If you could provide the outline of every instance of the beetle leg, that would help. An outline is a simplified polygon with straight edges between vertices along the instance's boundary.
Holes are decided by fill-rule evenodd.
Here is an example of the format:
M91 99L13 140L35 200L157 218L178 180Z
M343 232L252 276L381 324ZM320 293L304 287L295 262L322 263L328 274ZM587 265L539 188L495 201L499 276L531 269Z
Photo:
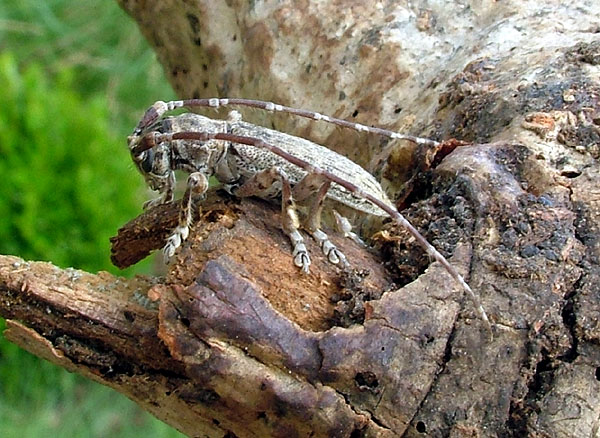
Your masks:
M349 220L334 209L332 210L336 223L336 229L346 237L352 240L361 246L366 247L365 243L357 234L352 231L352 225Z
M293 247L294 264L299 267L305 272L309 273L310 258L302 236L299 231L299 221L295 203L289 181L285 173L277 167L273 167L257 173L241 185L240 187L233 190L233 194L240 197L273 195L273 185L279 180L281 183L282 207L282 228L289 238Z
M174 197L174 190L175 180L174 173L170 172L169 176L166 183L165 187L157 198L146 201L143 205L143 209L147 210L157 205L159 205L172 202Z
M163 249L164 258L166 263L173 256L176 250L188 236L189 232L189 228L193 219L193 199L194 195L202 195L208 190L208 178L201 172L193 172L188 176L187 183L187 188L182 199L177 227L173 231Z
M321 175L315 174L308 174L295 186L293 192L294 196L299 202L310 198L309 210L304 227L319 244L324 254L331 263L346 266L348 263L346 258L329 239L326 233L321 230L321 216L324 202L331 182Z

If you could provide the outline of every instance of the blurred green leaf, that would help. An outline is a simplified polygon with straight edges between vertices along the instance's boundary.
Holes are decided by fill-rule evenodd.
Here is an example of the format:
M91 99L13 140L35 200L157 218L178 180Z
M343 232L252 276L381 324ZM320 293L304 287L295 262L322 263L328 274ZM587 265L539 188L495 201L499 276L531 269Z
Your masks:
M132 21L112 2L49 0L2 0L0 4L0 173L0 253L17 255L27 259L46 260L63 267L71 266L91 271L106 270L118 272L109 262L109 238L125 222L140 213L142 200L147 198L142 179L132 165L124 140L147 106L156 100L174 97L153 54ZM73 437L180 437L179 433L145 413L124 397L111 390L71 374L31 355L0 338L0 429L2 437L34 438L53 435ZM147 263L125 274L149 268Z
M3 183L0 187L0 214L6 220L0 221L0 253L18 255L27 259L48 260L62 267L73 266L91 271L104 270L117 271L110 264L109 238L125 222L140 212L142 181L131 165L124 140L111 131L106 101L101 95L83 99L71 88L70 72L61 72L61 80L50 83L41 68L35 64L28 66L21 75L15 74L16 62L11 53L2 53L0 57L0 99L3 103L0 114L0 142L2 154L0 172L3 176Z
M77 78L73 89L84 96L101 93L105 96L111 111L111 121L118 126L133 126L147 105L159 99L165 100L173 98L174 94L164 78L162 68L157 62L154 54L144 40L136 26L113 1L100 2L89 0L70 1L66 0L3 0L0 4L0 52L9 49L16 53L20 64L34 62L44 65L45 73L52 75L68 66Z

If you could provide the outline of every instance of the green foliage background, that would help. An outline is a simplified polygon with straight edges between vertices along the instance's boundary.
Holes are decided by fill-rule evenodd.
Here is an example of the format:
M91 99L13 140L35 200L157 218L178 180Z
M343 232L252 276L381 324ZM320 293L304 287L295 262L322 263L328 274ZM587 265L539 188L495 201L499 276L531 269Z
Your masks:
M174 97L153 54L142 38L136 26L114 1L96 2L89 0L1 0L0 6L0 252L34 260L47 260L62 267L70 266L91 271L106 270L117 273L110 263L108 238L125 222L139 213L145 193L142 179L132 167L124 140L146 107L156 100ZM127 437L132 436L175 437L181 435L142 411L130 401L113 391L74 375L30 355L0 337L0 436L25 438L57 435L69 437ZM149 270L143 265L136 270Z

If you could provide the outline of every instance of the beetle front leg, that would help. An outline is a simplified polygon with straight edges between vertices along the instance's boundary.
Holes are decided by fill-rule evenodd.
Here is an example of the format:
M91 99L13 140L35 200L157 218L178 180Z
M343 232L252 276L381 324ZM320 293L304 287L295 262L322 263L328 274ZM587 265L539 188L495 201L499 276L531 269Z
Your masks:
M273 185L278 179L281 183L282 207L282 228L287 235L291 242L293 249L294 264L302 269L303 272L309 273L310 259L303 238L299 231L299 221L290 183L285 173L280 169L276 167L272 167L256 174L244 183L238 188L233 191L233 194L240 197L259 196L267 194L271 194Z
M172 202L174 198L175 177L173 172L170 172L165 185L158 197L144 202L143 207L144 210L147 210L157 205L159 205Z
M193 198L196 195L204 195L209 187L208 179L204 173L200 172L195 172L190 174L187 180L187 188L182 199L177 227L173 231L163 249L164 258L166 263L173 256L176 250L188 236L189 232L189 228L193 219L193 213L192 208L194 207Z

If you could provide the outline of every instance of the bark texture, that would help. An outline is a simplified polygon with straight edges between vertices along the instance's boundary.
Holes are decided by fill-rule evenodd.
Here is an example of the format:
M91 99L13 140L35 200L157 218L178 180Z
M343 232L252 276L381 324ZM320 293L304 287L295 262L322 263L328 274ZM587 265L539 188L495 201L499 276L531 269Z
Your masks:
M303 278L291 265L288 244L278 226L278 211L264 202L211 195L200 211L200 220L163 279L117 280L4 257L0 266L2 314L15 319L8 336L43 356L109 384L190 436L231 437L285 436L298 437L565 437L598 436L600 428L600 303L600 169L600 7L596 1L447 1L241 1L119 0L155 48L174 87L182 97L245 97L262 99L441 140L453 138L473 143L438 152L278 115L242 111L247 120L312 139L349 156L380 177L393 198L401 199L405 214L468 278L495 324L491 339L468 301L437 263L432 265L397 226L387 223L377 237L377 255L336 239L357 270L340 272L323 262L313 246L313 273ZM176 206L161 206L125 225L113 242L115 264L126 266L158 246L176 217ZM145 308L136 297L148 295L157 303Z

